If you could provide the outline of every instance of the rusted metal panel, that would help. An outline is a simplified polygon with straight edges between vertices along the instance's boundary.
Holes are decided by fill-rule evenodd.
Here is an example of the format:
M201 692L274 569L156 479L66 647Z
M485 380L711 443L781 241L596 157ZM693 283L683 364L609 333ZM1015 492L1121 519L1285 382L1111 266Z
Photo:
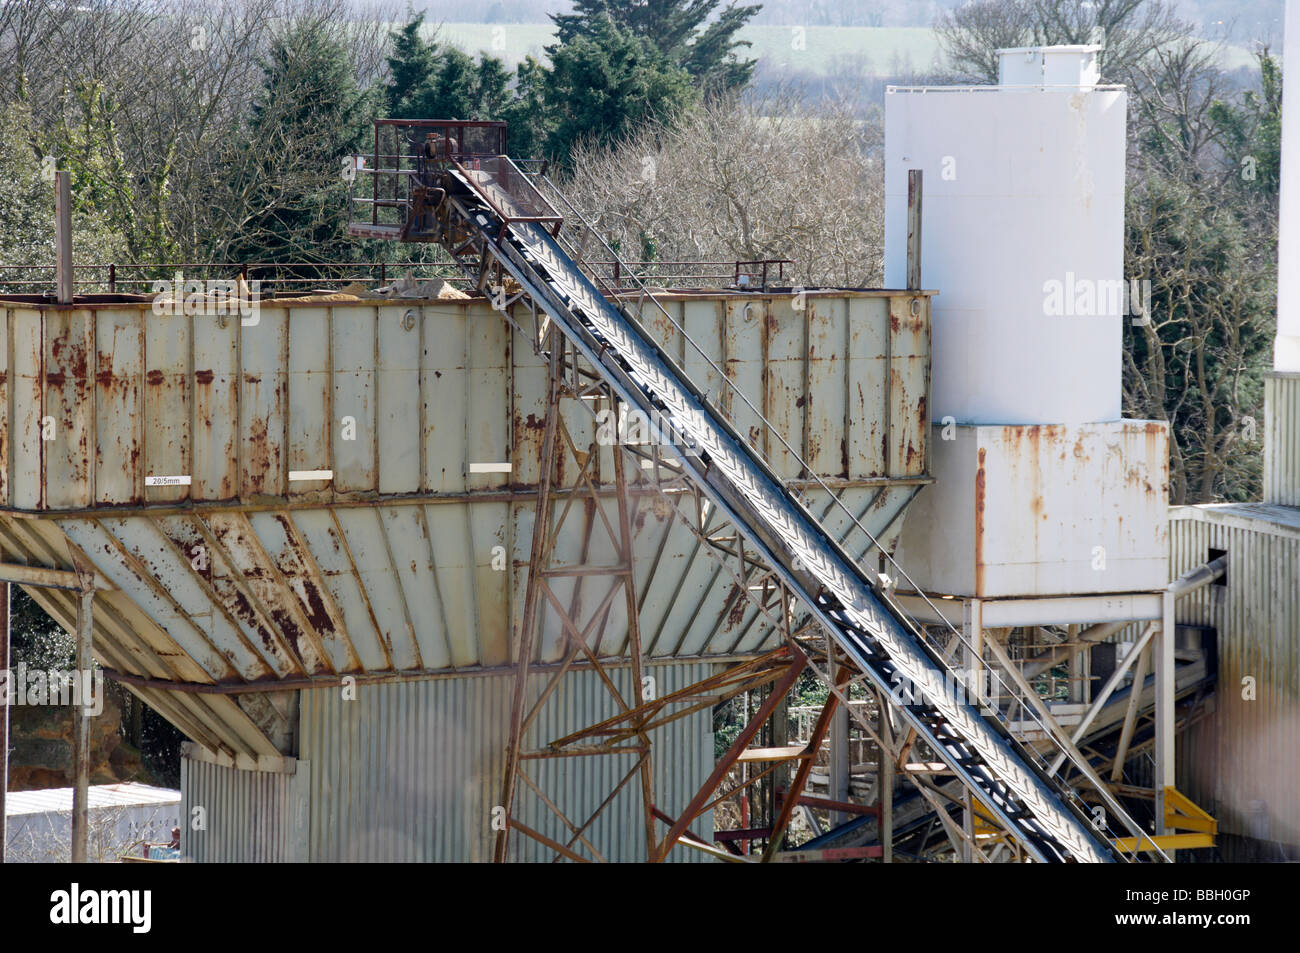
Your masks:
M898 297L889 301L889 395L888 418L890 429L887 471L889 475L919 475L924 473L927 459L926 446L929 429L927 410L930 360L929 321L923 307L924 299Z
M381 531L388 544L395 578L394 587L402 598L398 608L404 615L409 637L414 640L409 652L418 668L446 668L449 663L449 654L443 632L442 607L433 563L431 541L428 536L423 509L417 506L394 506L378 508L377 514L383 524Z
M1162 590L1167 582L1168 425L1162 422L1125 420L1077 425L953 426L950 440L940 436L932 445L936 486L921 490L904 526L902 563L921 590L961 596L1006 597Z
M68 569L68 543L79 546L118 590L107 598L115 614L105 625L106 664L148 678L232 682L362 673L440 672L507 665L526 583L546 395L544 362L484 301L350 302L310 300L262 302L256 319L153 314L147 302L122 302L72 309L8 308L3 379L12 408L4 420L13 466L4 468L11 507L32 511L77 509L57 522L3 519L0 539L18 563ZM897 426L900 441L920 412L910 390L915 354L888 334L890 301L912 299L888 293L809 292L797 308L795 295L669 295L649 319L666 348L689 366L696 382L769 452L776 447L723 378L776 418L785 438L837 484L853 512L873 533L889 531L916 484L852 483L885 472L886 429ZM632 539L646 655L655 658L757 651L773 633L663 498L637 495L631 507ZM555 552L562 564L616 565L623 558L603 526L618 520L612 496L597 509L586 504ZM581 459L596 438L600 403L565 401L564 424ZM605 596L608 580L555 579L554 590L587 613ZM204 711L183 700L169 710L204 745L239 734L203 725ZM615 656L626 651L627 629L622 597L613 600L599 650ZM537 661L560 660L568 643L550 610L537 642ZM607 490L613 480L613 447L602 446L586 475ZM561 493L580 485L579 466L566 451L554 484ZM892 350L900 386L886 409L883 362ZM47 409L56 411L54 442L39 439ZM191 482L145 486L148 476L189 477ZM848 534L849 519L831 512L827 525ZM76 449L93 442L95 454L87 467ZM96 505L115 507L100 520L83 511ZM828 502L812 489L808 500L820 513ZM868 544L849 535L845 542L864 555ZM705 361L676 324L705 349Z
M259 512L248 513L248 518L264 551L274 564L276 572L300 602L300 608L305 618L304 631L317 641L331 671L337 673L359 671L360 662L349 639L343 616L324 583L319 567L294 521L292 512Z
M377 476L379 433L376 426L375 393L377 314L374 307L336 307L332 309L332 356L335 420L331 425L338 430L334 440L334 487L340 494L353 495L377 490Z
M8 308L4 386L14 393L0 436L12 444L13 464L4 474L10 505L29 510L232 501L321 503L423 493L443 495L534 486L545 404L545 367L486 302L411 301L356 304L308 300L261 302L255 320L245 324L237 316L154 314L146 301L62 309ZM853 479L924 474L924 412L929 299L886 293L810 292L799 295L672 295L642 313L670 352L687 365L698 385L791 477L793 461L731 387L772 417L785 440L823 476ZM590 413L566 409L574 442L585 449L597 427ZM591 471L608 483L612 458L604 447ZM892 333L884 326L891 308L904 317ZM556 484L571 487L578 474L571 465ZM890 386L881 362L893 351Z
M190 490L191 499L225 501L236 499L240 491L241 434L240 381L240 343L242 331L240 320L231 317L227 320L209 318L197 320L194 326L194 414L193 480ZM148 315L143 315L144 326L149 328Z
M0 414L0 505L9 505L11 461L10 453L12 436L9 409L9 394L11 389L10 332L11 310L6 309L3 318L0 322L0 406L5 412Z
M850 476L861 478L880 478L886 475L887 458L884 449L889 440L887 429L889 421L884 411L887 406L887 379L885 371L890 347L889 299L849 299L849 331L845 349L848 399L848 418L853 424L847 431Z
M850 332L849 301L835 298L813 298L805 300L803 310L806 316L806 383L794 402L802 411L801 453L814 474L848 480L850 474L849 435L857 422L849 417L846 365Z
M253 594L250 582L237 565L232 565L223 546L210 545L213 528L197 518L174 516L157 519L156 526L172 544L176 552L166 555L175 560L174 569L159 565L140 553L141 547L132 547L132 552L163 581L170 584L173 572L186 574L170 594L184 605L194 606L189 612L214 646L231 646L233 651L246 649L262 661L270 674L282 678L303 673L287 649L269 614ZM144 521L139 519L131 528L137 531L148 531ZM125 522L119 539L127 538ZM192 572L184 573L187 561Z
M257 324L241 329L241 367L239 396L240 422L241 499L255 501L284 494L287 480L284 438L284 421L288 364L284 357L288 318L287 309L262 307Z
M314 631L303 613L301 603L274 567L248 520L242 513L212 512L203 519L206 526L205 538L230 565L231 595L247 614L251 610L261 621L258 631L262 653L296 674L314 674L326 671L327 667L318 651Z
M1178 623L1214 626L1217 631L1218 685L1210 715L1180 735L1179 788L1218 819L1220 832L1300 845L1300 761L1294 755L1300 748L1300 551L1300 509L1266 504L1230 504L1175 507L1170 511L1171 574L1175 576L1205 562L1214 551L1228 554L1227 577L1177 602Z
M45 504L52 508L74 508L87 506L90 501L91 446L93 418L85 412L93 385L90 374L90 356L93 352L93 321L90 313L78 310L55 310L47 313L44 341L44 415L52 424L51 431L52 439L44 439Z
M305 475L331 470L331 443L340 438L340 424L332 416L333 396L331 317L327 308L297 308L292 311L288 326L288 420L287 447L290 497L299 500L327 499L332 481L325 478L303 479Z
M144 498L142 390L144 386L144 352L140 345L142 330L142 315L137 309L96 311L95 350L95 502L100 503L140 503Z
M67 520L60 525L69 538L84 550L105 576L143 608L187 655L197 661L215 682L235 676L251 681L274 673L266 659L243 640L217 640L220 633L204 629L211 615L212 601L188 563L148 519L139 517L131 519Z
M335 516L345 542L347 555L366 601L368 613L378 630L391 667L400 670L412 670L422 668L413 630L408 603L396 572L386 529L378 509L369 506L336 510Z
M377 369L378 398L376 404L379 460L378 491L382 494L408 493L420 485L420 327L419 307L412 307L400 312L395 309L386 309L377 315L378 348Z
M10 430L13 435L12 465L10 469L11 505L24 509L36 510L44 506L44 443L42 436L45 429L43 363L44 311L13 309L11 313L10 330L12 364L11 377L13 392L11 399L12 415Z
M435 493L458 494L466 490L464 426L468 396L464 338L469 306L429 302L424 308L422 371L425 473L425 490Z
M537 486L547 407L548 368L546 359L522 341L516 341L513 350L513 364L511 384L511 424L512 470L510 482L515 485Z
M737 431L765 454L770 450L769 443L758 418L765 404L763 362L765 351L768 301L757 298L726 303L726 319L723 343L724 369L730 385L719 403Z
M795 455L808 456L804 441L810 434L805 424L810 400L816 400L807 387L808 329L808 302L797 298L774 298L768 304L764 334L764 401L759 406L766 418L784 439L784 444L773 436L768 437L768 459L780 476L790 480L804 475Z
M696 607L712 576L712 568L698 538L688 532L673 532L669 504L656 498L648 507L647 525L652 525L661 533L667 529L667 537L657 548L653 574L639 575L637 581L642 606L640 620L643 641L647 654L660 656L681 650L684 654L698 653L701 644L687 645L687 639ZM648 571L648 559L642 558L638 568Z
M192 482L192 444L195 436L191 417L192 371L190 356L193 323L214 319L200 316L150 314L145 319L149 326L144 338L143 460L145 467L145 501L152 503L172 503L189 499Z
M720 369L724 367L725 332L729 305L725 300L704 300L669 302L664 305L674 320L683 327L698 348L688 345L683 335L675 331L667 321L658 322L670 327L659 332L674 357L681 362L697 386L718 399L724 393L724 383Z
M470 567L466 565L468 507L458 504L423 507L423 519L433 544L434 573L437 579L442 611L434 620L436 624L444 626L445 639L449 642L450 666L459 668L477 664L479 657L477 649L477 623ZM458 545L447 545L446 540L457 539Z
M508 592L508 571L493 568L494 547L501 547L499 554L509 564L510 541L505 538L508 522L508 506L498 503L464 507L469 531L465 555L470 578L473 615L466 635L471 639L478 635L478 653L484 665L505 664L509 659L510 635L512 628L512 607ZM527 547L526 541L520 541L520 545Z
M318 573L317 584L322 583L342 618L343 630L363 671L386 671L389 667L389 658L349 555L347 540L333 510L306 509L293 511L292 520L312 557Z

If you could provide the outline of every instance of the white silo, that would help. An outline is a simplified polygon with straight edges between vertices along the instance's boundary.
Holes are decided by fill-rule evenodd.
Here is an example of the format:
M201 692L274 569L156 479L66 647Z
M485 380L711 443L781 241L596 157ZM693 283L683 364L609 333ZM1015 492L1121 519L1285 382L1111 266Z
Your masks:
M1167 584L1168 428L1163 422L1121 420L1122 321L1142 320L1143 284L1130 285L1123 272L1126 92L1120 87L1097 85L1097 47L1051 47L1000 51L1002 85L977 87L892 88L886 96L886 285L903 286L906 277L908 171L923 170L922 283L939 293L933 303L931 468L937 482L920 493L904 527L901 564L924 591L978 600L1158 591Z
M959 423L1077 423L1120 419L1121 313L1125 304L1123 264L1125 129L1126 93L1118 87L1096 87L1096 46L1001 51L1002 86L894 88L886 96L886 286L904 286L907 170L924 170L923 272L927 286L942 292L934 302L933 419L951 416Z

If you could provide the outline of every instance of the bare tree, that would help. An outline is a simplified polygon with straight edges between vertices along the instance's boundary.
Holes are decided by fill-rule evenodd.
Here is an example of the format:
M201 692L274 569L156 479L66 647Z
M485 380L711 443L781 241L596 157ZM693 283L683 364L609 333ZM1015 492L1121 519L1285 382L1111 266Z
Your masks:
M1230 104L1210 43L1187 39L1155 51L1132 71L1126 273L1151 281L1150 321L1125 326L1124 377L1125 411L1136 416L1170 420L1175 438L1171 447L1171 500L1176 503L1253 500L1259 491L1262 382L1274 327L1277 216L1275 189L1254 187L1225 145L1224 116L1244 112ZM1250 137L1260 138L1260 125L1280 122L1280 94L1261 101L1248 91L1242 99L1257 106L1252 122L1239 132L1257 152L1277 147L1276 136L1251 144Z
M1166 0L980 0L940 13L934 26L950 65L958 74L976 82L997 83L998 75L997 49L1030 45L1101 44L1104 48L1099 58L1104 81L1122 82L1147 55L1187 33L1189 28L1178 19L1173 4Z
M947 60L959 76L976 82L994 84L998 83L999 63L996 53L998 49L1019 47L1029 42L1032 32L1029 3L1021 0L979 0L939 14L934 27Z
M808 105L791 91L768 96L703 104L675 123L654 125L606 150L582 146L574 156L573 171L562 187L626 258L637 260L707 260L724 261L787 258L795 260L792 284L878 285L882 274L883 225L883 169L879 153L882 134L878 120L862 121L851 103L836 102Z
M300 192L327 176L338 178L337 160L328 170L299 164L300 145L273 135L249 136L249 106L262 86L264 60L273 39L298 22L343 41L359 84L368 87L385 76L389 23L395 11L376 7L364 16L355 15L346 0L187 0L165 4L144 0L87 5L76 0L35 0L0 5L0 102L21 102L33 117L31 149L38 156L50 154L73 173L76 201L101 213L125 239L128 256L136 260L200 259L224 252L225 238L249 212L252 190L247 182L229 174L233 165L254 155L257 167Z

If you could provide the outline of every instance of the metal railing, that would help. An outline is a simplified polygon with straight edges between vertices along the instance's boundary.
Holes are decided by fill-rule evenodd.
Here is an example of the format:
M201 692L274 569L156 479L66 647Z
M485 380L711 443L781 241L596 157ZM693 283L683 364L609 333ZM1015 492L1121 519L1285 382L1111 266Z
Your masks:
M73 285L84 293L91 291L110 294L148 294L157 281L173 281L179 271L184 279L241 278L246 282L255 280L275 290L304 285L312 286L324 283L363 283L383 287L393 278L407 274L425 278L439 278L453 284L465 284L466 280L452 263L443 262L394 261L351 261L341 262L245 262L94 263L74 265ZM0 289L54 289L54 265L0 265Z
M273 291L305 286L360 283L382 287L406 274L418 279L439 279L472 292L471 283L453 262L435 261L253 262L224 262L87 263L74 265L74 287L80 293L125 294L149 294L155 281L173 281L178 270L186 279L237 278L256 280ZM747 290L759 290L765 285L764 266L777 271L779 281L789 260L751 261L717 260L607 260L587 262L612 274L611 286L626 291L635 289L638 279L664 285L667 291L722 287L735 289L742 274L757 279ZM0 265L0 294L55 292L55 265Z

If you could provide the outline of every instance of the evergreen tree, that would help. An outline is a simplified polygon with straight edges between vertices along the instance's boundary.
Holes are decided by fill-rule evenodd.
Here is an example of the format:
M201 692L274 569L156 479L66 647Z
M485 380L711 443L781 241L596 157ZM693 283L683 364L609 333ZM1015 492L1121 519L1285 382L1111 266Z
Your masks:
M759 5L738 5L733 1L719 10L721 0L576 0L572 14L550 15L557 28L557 44L547 49L553 58L558 49L582 37L597 39L602 29L601 20L608 19L619 28L649 41L671 63L684 69L706 90L734 90L748 85L756 61L740 59L737 53L751 44L736 39L736 33L761 10Z
M1260 91L1244 90L1240 104L1219 100L1212 103L1208 112L1218 138L1231 161L1227 181L1248 193L1276 202L1280 184L1282 85L1281 66L1266 48L1256 54L1260 72Z
M285 143L290 168L261 168L262 162L251 163L242 174L253 176L254 209L234 250L244 261L337 261L353 255L356 245L346 234L346 182L340 173L343 158L363 147L374 105L372 96L359 87L343 43L318 29L316 24L304 20L273 41L266 65L263 89L251 105L250 137L274 137Z
M401 29L391 33L392 52L387 58L391 76L387 92L387 107L389 117L413 117L422 115L426 103L422 99L435 84L438 71L437 43L425 40L421 34L424 21L424 12L412 17Z
M432 118L468 120L474 118L477 111L476 95L476 70L473 58L457 48L451 47L442 51L438 72L427 111L417 118Z
M424 14L418 14L392 35L393 51L388 60L392 77L387 90L388 115L395 118L434 119L490 120L503 118L511 99L509 85L510 75L501 60L481 52L477 61L456 47L440 47L435 41L427 41L421 36Z
M552 68L546 78L545 101L552 128L546 144L549 155L563 161L577 141L612 142L652 118L672 116L697 99L697 89L688 71L675 65L647 39L618 27L608 16L597 20L591 35L578 36L552 51Z
M476 105L474 118L486 120L504 119L511 97L509 86L510 75L500 60L480 53L475 84L475 93Z
M502 117L508 122L508 144L510 153L517 158L536 158L544 155L551 128L551 124L546 105L546 92L549 76L547 69L535 57L529 56L517 66L513 99L504 109Z

